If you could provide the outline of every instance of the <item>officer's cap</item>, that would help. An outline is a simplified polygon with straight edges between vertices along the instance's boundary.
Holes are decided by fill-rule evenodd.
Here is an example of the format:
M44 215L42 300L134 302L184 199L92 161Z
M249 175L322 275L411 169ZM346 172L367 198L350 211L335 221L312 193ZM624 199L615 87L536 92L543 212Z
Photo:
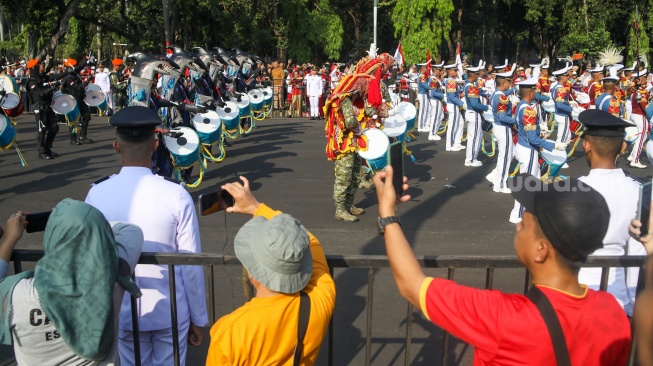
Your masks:
M161 119L155 111L146 107L140 106L131 106L122 109L113 115L109 121L111 125L116 127L116 131L121 135L128 137L143 137L153 134L156 127L161 124Z
M583 135L588 135L606 137L614 137L623 138L624 136L626 127L632 127L634 125L605 111L597 109L589 109L579 113L579 121L585 125L587 128Z

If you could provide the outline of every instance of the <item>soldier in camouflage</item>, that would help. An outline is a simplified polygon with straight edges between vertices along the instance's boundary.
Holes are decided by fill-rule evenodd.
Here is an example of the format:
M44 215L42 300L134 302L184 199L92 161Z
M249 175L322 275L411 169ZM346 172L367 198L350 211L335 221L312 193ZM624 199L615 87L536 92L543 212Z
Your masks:
M125 82L125 78L121 70L123 63L123 59L114 59L112 62L114 69L109 75L113 97L114 104L114 113L128 105L127 90L127 83Z

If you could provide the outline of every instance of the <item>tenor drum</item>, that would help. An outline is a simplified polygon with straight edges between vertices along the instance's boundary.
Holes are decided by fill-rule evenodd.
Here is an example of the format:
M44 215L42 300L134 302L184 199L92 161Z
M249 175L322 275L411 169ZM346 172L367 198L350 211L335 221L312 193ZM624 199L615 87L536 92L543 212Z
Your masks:
M219 141L222 136L222 123L217 112L209 110L205 113L197 113L193 116L192 123L202 144L210 145Z
M384 118L383 123L383 132L389 137L397 137L398 141L400 136L405 136L407 125L406 121L401 115L395 115L390 117ZM401 140L403 141L403 137Z
M542 165L541 170L543 178L548 178L548 180L552 180L558 176L559 171L566 162L567 160L567 152L558 150L548 151L544 149L540 151L540 155L542 158L544 163ZM553 143L556 142L550 140L546 140Z
M263 109L264 104L265 100L263 92L259 90L255 89L251 90L246 94L249 96L251 111L256 113L257 112L261 112Z
M13 118L17 117L23 113L24 107L21 99L19 95L15 93L8 92L2 100L0 106L4 112L7 117Z
M65 116L67 124L71 126L76 124L80 116L80 112L75 98L70 95L66 94L62 94L53 99L51 106L52 110L57 114Z
M175 165L181 167L189 167L199 161L199 154L200 140L196 132L192 129L188 127L181 127L174 130L182 133L182 136L176 138L169 136L164 136L165 147L168 149Z
M237 106L239 110L239 115L241 118L245 117L249 117L251 114L250 103L250 99L248 95L246 94L240 94L242 95L238 97L233 100Z
M578 106L576 107L574 107L572 112L571 115L572 119L578 121L579 114L583 111L585 110L585 108Z
M551 113L555 113L555 104L553 100L554 99L549 99L549 101L546 101L541 103L542 109L546 112Z
M92 91L95 90L101 91L101 87L97 84L91 83L86 88L86 92Z
M482 113L482 130L489 133L491 132L493 128L494 116L492 111L490 110L489 110Z
M586 104L590 103L590 98L588 94L584 92L574 92L576 102L579 104Z
M100 90L88 90L87 88L86 95L83 101L90 107L97 107L100 111L106 112L107 108L107 104L106 97L105 93Z
M363 135L367 137L367 149L364 151L359 150L357 155L366 160L370 168L375 171L383 169L387 164L387 159L386 154L389 144L389 138L384 131L377 129L370 129L363 131Z
M414 105L408 102L400 102L397 107L397 114L403 117L407 124L406 131L411 131L415 126L416 121L417 111Z
M0 148L6 148L14 141L16 136L16 132L13 126L10 122L7 117L0 115Z
M269 87L268 87L261 89L262 94L263 92L264 98L264 107L269 107L272 105L273 101L273 89Z
M227 101L224 108L217 108L216 111L220 119L224 125L224 130L228 130L226 131L237 129L239 126L239 109L235 102Z

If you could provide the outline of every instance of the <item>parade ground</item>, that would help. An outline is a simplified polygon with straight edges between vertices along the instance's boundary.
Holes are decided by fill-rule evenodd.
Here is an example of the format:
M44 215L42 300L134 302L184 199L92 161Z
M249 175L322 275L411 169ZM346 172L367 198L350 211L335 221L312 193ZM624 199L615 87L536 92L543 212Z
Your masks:
M372 189L359 189L354 204L368 211L355 224L334 219L333 186L333 163L326 159L323 121L275 118L257 122L258 126L250 135L237 137L226 150L227 158L221 163L209 164L200 187L188 190L196 202L199 195L217 190L223 183L237 180L239 175L247 177L258 200L299 219L321 242L327 255L385 255L384 243L374 227L378 214L376 194ZM417 255L512 255L515 226L507 221L514 202L509 194L495 193L485 177L495 166L496 159L481 155L483 167L464 167L464 152L445 152L445 141L428 141L426 133L416 134L416 139L407 144L417 161L405 160L405 173L409 179L411 201L400 206L399 215L407 237ZM30 166L22 167L14 148L0 153L0 218L3 223L9 215L19 210L34 212L49 210L65 197L84 201L91 183L120 170L120 157L113 149L114 133L105 117L92 117L88 135L95 143L78 146L69 144L67 127L62 126L52 149L61 156L53 160L40 160L35 146L36 128L33 114L24 114L16 120L19 146ZM335 269L337 298L334 316L334 365L361 365L365 363L365 334L368 315L366 310L368 274L367 269ZM406 303L399 295L389 269L374 270L374 288L371 360L372 365L397 365L404 364ZM203 253L233 254L233 237L249 217L219 212L199 219ZM442 341L440 330L415 310L410 355L412 365L438 365ZM244 303L241 266L219 266L215 268L216 290L216 316L220 317ZM524 271L511 269L494 272L494 288L517 292L523 289ZM471 365L472 348L452 338L448 365ZM586 175L589 169L580 145L562 174L573 176ZM485 287L485 270L456 270L456 281L476 287ZM203 346L198 349L189 348L188 365L203 365L209 342L209 330L207 326ZM619 157L618 166L637 177L650 177L653 170L647 157L641 159L647 170L627 167L625 157ZM42 249L43 233L26 234L15 249ZM317 365L327 365L327 352L324 346ZM432 276L446 276L446 270L428 270ZM0 365L6 360L6 347L0 350Z

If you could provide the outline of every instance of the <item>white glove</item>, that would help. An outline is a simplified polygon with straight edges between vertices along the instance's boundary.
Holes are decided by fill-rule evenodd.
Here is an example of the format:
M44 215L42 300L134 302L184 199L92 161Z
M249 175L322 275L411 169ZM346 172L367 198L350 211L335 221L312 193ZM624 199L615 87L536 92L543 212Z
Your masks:
M389 117L392 116L394 116L396 114L396 110L394 109L389 109L387 113Z
M566 151L567 145L566 143L558 142L555 143L555 148L553 149L561 151Z
M375 115L372 116L372 119L375 120L379 117L375 114Z

